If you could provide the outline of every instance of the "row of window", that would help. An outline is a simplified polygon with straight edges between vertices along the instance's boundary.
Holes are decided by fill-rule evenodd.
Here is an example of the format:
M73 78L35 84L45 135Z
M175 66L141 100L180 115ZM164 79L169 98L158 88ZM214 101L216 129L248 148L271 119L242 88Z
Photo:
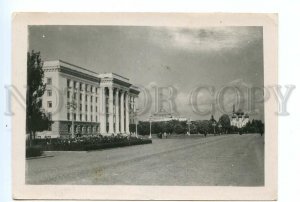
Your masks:
M71 114L69 113L67 113L67 120L71 120ZM79 114L79 121L83 121L83 115L81 114ZM73 120L77 120L77 115L75 112L73 115ZM88 121L93 122L94 120L93 119L93 115L91 115L90 118L90 120ZM96 115L95 117L95 122L98 122L98 116ZM89 120L88 119L88 115L85 115L85 121Z
M79 133L88 133L95 132L99 132L99 126L88 126L74 125L74 132ZM68 125L68 132L71 133L72 131L72 125Z
M95 112L98 112L98 106L94 106L96 107L94 108L93 105L90 105L90 112L94 112L92 111L95 109ZM83 111L83 107L82 104L79 104L79 111ZM88 105L85 105L85 111L88 112ZM68 102L67 105L68 107L70 104L70 102Z
M82 91L84 90L83 87L84 84L80 82L74 81L73 80L73 85L70 79L67 79L67 86L68 88L72 88L77 89L79 83L79 90ZM96 87L88 84L85 84L85 91L88 92L94 92L98 93L99 92L99 88Z
M47 106L48 108L52 108L52 101L47 101ZM92 106L94 105L90 105L90 112L93 112L94 107ZM82 104L79 104L79 111L82 111ZM110 107L106 106L106 112L109 113L109 108ZM85 111L88 111L88 105L85 105ZM95 112L98 112L98 106L95 106ZM115 114L116 109L117 108L113 107L113 111ZM66 104L69 105L69 102Z
M93 101L95 98L95 102L98 103L98 97L95 96L94 98L91 94L90 98L90 102L94 102ZM71 93L69 90L67 93L67 98L70 98L71 97ZM82 93L80 93L79 96L79 100L82 101L83 97ZM77 94L76 91L73 95L73 99L77 99ZM85 100L87 103L88 99L88 95L85 95ZM52 93L51 94L52 96Z

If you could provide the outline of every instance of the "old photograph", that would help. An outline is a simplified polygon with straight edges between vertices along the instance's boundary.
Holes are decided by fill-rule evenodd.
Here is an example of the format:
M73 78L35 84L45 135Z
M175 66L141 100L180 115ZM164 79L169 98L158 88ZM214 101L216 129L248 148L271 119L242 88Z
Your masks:
M266 51L272 49L271 43L276 53L276 40L275 24L267 25L274 19L261 15L241 15L245 23L229 20L230 14L222 16L215 15L215 21L197 24L197 19L208 19L207 15L191 16L182 14L175 16L184 19L176 24L165 15L160 16L164 23L148 23L159 15L149 14L149 18L133 13L134 20L109 22L113 15L101 14L106 23L80 23L76 24L67 17L68 23L56 21L29 23L23 26L25 43L22 50L24 78L26 82L26 104L23 137L16 142L23 144L23 156L18 152L18 159L23 159L24 182L22 186L39 188L46 185L47 188L69 187L67 193L61 193L54 198L68 199L71 193L70 188L79 186L83 191L89 188L117 186L121 192L128 192L123 196L95 195L97 189L90 195L83 196L74 192L74 199L170 199L170 192L182 188L192 195L200 189L208 195L180 197L171 199L274 199L276 195L276 177L271 168L276 168L276 146L277 126L270 109L275 106L272 99L266 100L267 88L264 86L276 83L276 54ZM166 192L141 196L144 187L158 189L169 188ZM226 194L214 198L213 189L226 192L227 189L238 195L226 198ZM51 199L51 195L42 193L38 198ZM144 24L138 23L139 17L147 19ZM252 19L262 17L261 23ZM32 191L27 197L38 195ZM57 14L47 14L59 17L64 17Z

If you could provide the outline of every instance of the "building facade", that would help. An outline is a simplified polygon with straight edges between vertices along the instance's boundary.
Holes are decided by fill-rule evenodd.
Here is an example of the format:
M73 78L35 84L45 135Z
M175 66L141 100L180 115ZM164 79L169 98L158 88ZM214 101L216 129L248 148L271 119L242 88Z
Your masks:
M77 136L99 134L103 135L122 134L129 134L129 124L135 122L136 118L136 103L139 93L139 89L130 83L128 78L112 73L104 73L100 74L89 70L60 60L54 61L45 61L43 66L46 89L42 99L42 106L45 111L53 121L52 127L45 131L38 133L41 138L46 137L58 138L56 137L66 138L71 137L74 126L74 134Z
M231 125L237 127L237 128L241 128L245 126L246 126L246 125L249 121L249 115L245 113L240 109L237 111L235 111L235 107L233 104L233 111L231 119Z
M149 121L151 120L153 122L159 122L176 121L181 121L186 122L187 120L187 118L183 117L176 116L173 114L164 110L162 106L159 111L153 114L149 119Z

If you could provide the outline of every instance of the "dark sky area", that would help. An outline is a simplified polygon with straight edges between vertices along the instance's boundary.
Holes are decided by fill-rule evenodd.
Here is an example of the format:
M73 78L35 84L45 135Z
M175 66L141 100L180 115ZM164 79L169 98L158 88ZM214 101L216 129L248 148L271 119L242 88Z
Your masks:
M176 90L175 102L177 115L194 119L207 119L211 114L202 115L195 113L190 101L192 91L196 88L202 86L213 86L216 92L224 86L231 85L241 87L241 92L246 93L246 87L256 86L263 87L263 27L205 27L193 28L171 27L147 27L125 26L29 26L29 50L41 51L42 60L55 60L60 59L100 73L107 72L113 72L129 78L132 83L146 88L150 93L152 100L150 109L141 115L141 119L145 119L155 112L155 92L154 87L171 87ZM225 111L232 112L232 105L241 103L240 107L246 112L250 109L246 107L248 99L247 95L237 102L236 95L233 90L227 90L222 99ZM215 97L206 91L200 91L196 98L200 110L208 110L211 103L217 104ZM250 117L263 119L263 104L257 104L255 109L250 110L257 112ZM145 108L144 104L146 99L145 95L141 94L139 102L140 111ZM215 117L219 117L221 113L216 105Z

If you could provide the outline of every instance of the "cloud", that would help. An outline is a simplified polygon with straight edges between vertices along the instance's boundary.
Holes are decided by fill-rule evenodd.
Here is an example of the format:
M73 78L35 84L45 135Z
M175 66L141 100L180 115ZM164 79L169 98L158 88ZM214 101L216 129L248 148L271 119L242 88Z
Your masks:
M220 27L198 28L163 28L157 28L149 30L149 36L153 43L159 44L162 48L170 48L170 47L187 50L198 51L219 51L231 49L241 48L249 44L262 39L262 29L257 27Z

